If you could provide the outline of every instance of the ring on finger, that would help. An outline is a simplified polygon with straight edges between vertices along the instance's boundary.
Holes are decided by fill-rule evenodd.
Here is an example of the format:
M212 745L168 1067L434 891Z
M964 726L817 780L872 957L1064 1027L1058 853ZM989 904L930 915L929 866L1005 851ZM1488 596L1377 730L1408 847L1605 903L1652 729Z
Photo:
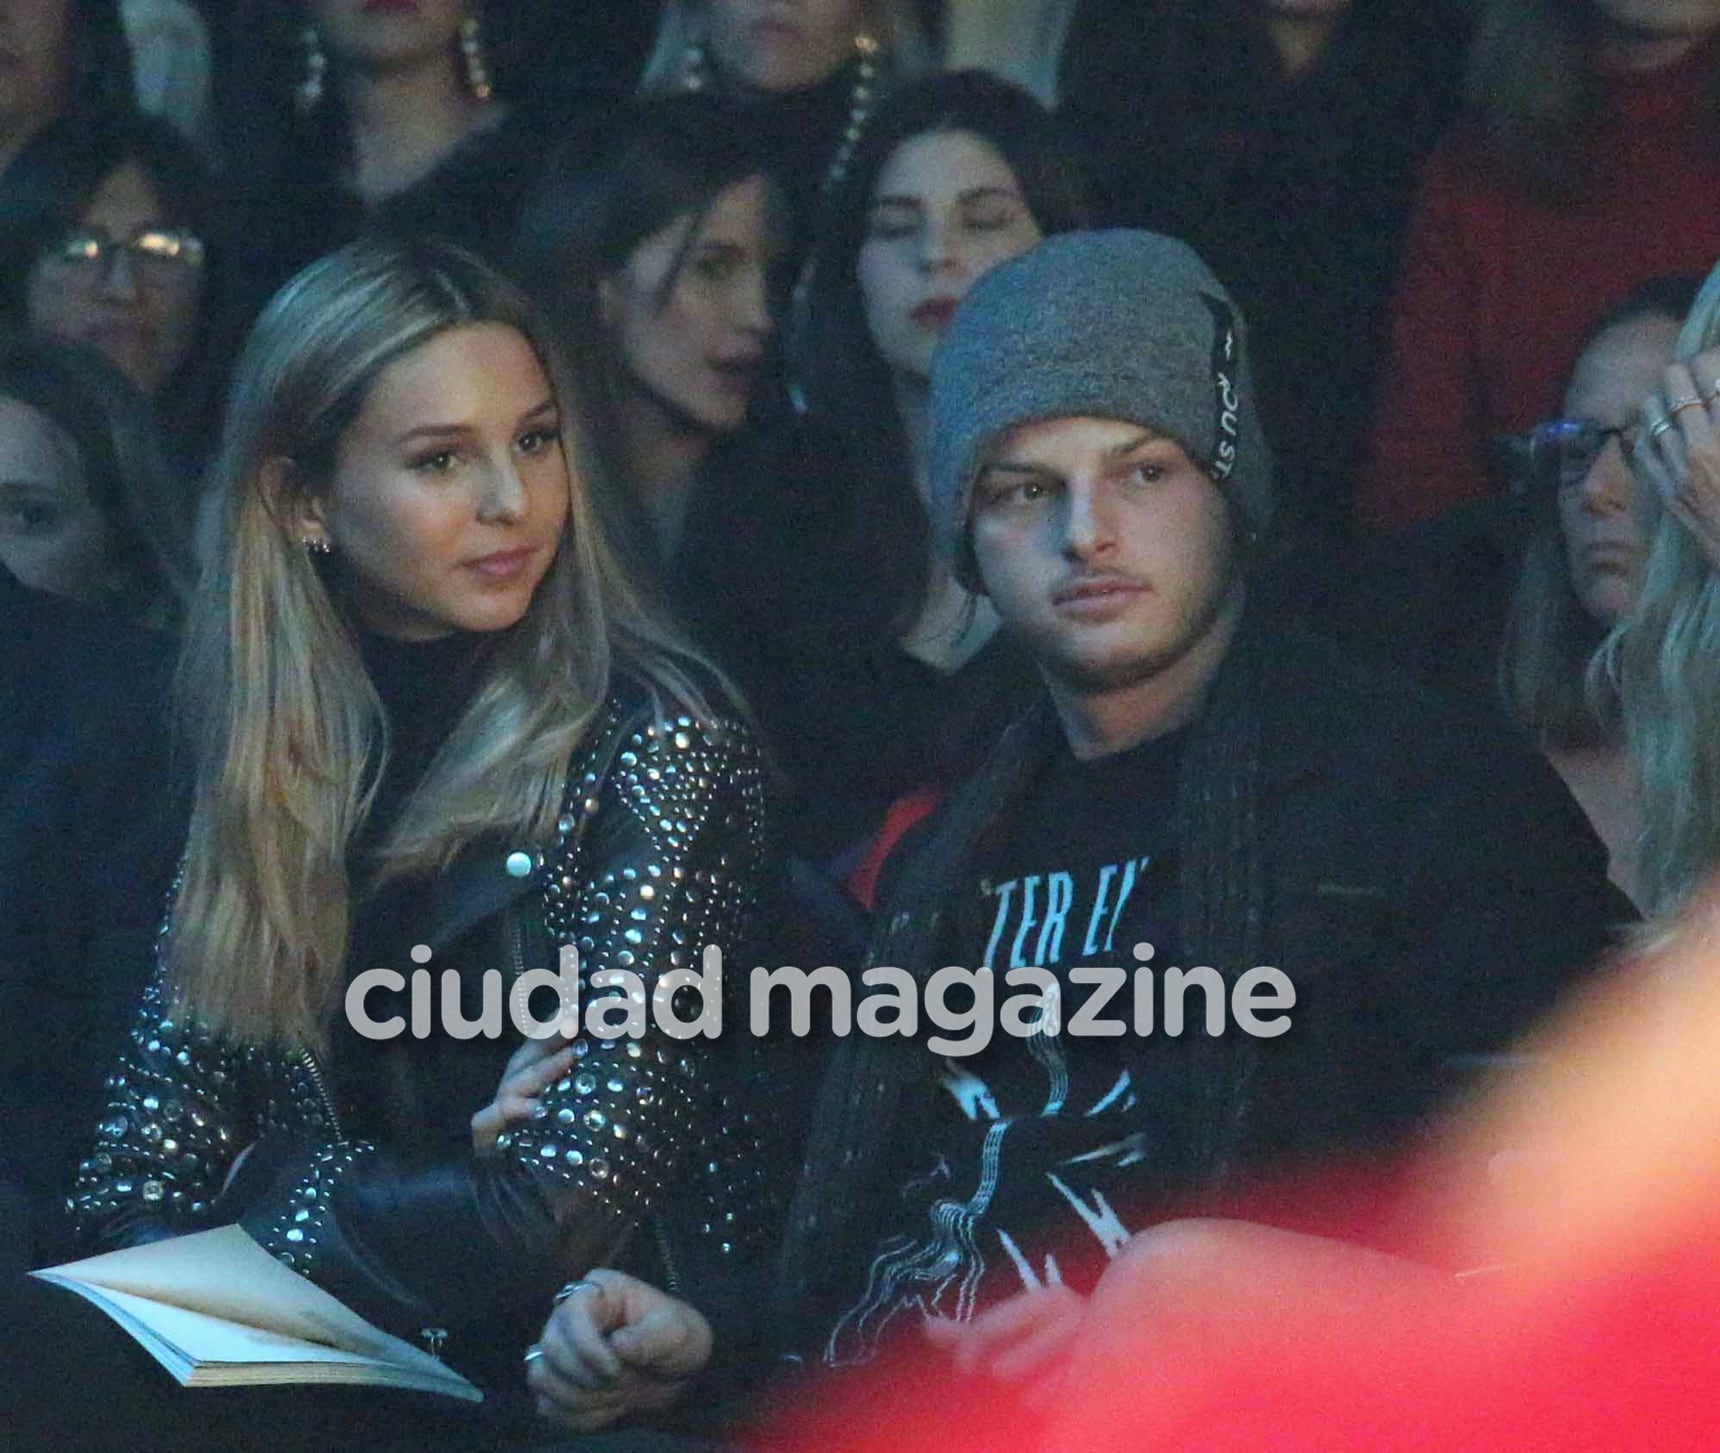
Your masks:
M1675 425L1675 421L1670 417L1661 417L1650 422L1648 428L1648 436L1651 440L1656 439L1672 429Z
M601 1291L600 1287L595 1282L585 1279L580 1279L566 1284L555 1294L553 1301L554 1305L559 1305L577 1293L583 1291Z
M1689 408L1702 407L1703 401L1698 395L1668 400L1668 415L1675 415Z
M544 1350L541 1345L534 1343L527 1348L523 1355L522 1361L528 1364L540 1360L544 1355Z

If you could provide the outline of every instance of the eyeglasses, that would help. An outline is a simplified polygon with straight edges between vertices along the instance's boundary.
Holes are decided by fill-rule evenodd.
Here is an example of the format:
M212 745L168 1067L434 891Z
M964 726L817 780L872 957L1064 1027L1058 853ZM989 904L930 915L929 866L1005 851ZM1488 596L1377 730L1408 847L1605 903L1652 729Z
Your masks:
M1555 419L1541 424L1513 441L1519 459L1529 481L1534 485L1563 492L1579 490L1607 445L1616 438L1627 459L1635 449L1638 430L1635 424L1619 427L1604 427L1587 419Z
M136 277L145 282L174 282L202 268L205 251L203 241L186 230L163 227L143 227L122 241L98 227L78 227L65 231L44 250L43 257L74 275L94 279L107 277L115 257L123 251Z

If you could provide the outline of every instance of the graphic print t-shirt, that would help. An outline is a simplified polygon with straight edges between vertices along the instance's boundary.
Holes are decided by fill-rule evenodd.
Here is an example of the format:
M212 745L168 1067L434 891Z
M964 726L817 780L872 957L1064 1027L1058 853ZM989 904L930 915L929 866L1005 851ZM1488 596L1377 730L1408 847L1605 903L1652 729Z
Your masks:
M997 1023L988 1046L972 1056L942 1058L941 1071L905 1112L897 1153L913 1170L886 1211L887 1236L873 1251L863 1293L837 1322L824 1355L833 1366L868 1360L884 1336L931 1315L965 1320L993 1302L1058 1281L1085 1291L1132 1231L1120 1214L1157 1158L1151 1084L1157 1038L1137 1035L1134 1013L1136 946L1151 944L1153 970L1177 964L1178 895L1174 829L1178 774L1187 732L1179 732L1085 764L1064 749L1050 762L994 844L981 851L958 914L962 966L993 968L997 1004L1035 989L1005 985L1008 970L1040 966L1056 978L1061 1000L1057 1030L1014 1036ZM1079 1032L1074 1016L1096 991L1068 979L1071 969L1095 966L1118 968L1129 977L1097 1017L1123 1026L1120 1036ZM1187 1033L1199 1033L1205 1005L1198 989L1187 996Z

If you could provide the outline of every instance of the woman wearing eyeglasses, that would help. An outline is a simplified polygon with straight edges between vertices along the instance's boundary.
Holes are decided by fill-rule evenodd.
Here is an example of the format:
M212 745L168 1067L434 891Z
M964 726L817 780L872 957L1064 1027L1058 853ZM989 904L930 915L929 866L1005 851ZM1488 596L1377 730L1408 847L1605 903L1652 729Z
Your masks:
M1589 665L1607 632L1617 624L1636 600L1644 553L1631 464L1641 400L1659 381L1698 286L1695 278L1660 278L1643 285L1593 327L1572 371L1559 416L1529 433L1527 463L1540 518L1525 555L1501 645L1499 683L1508 714L1531 736L1565 781L1609 850L1611 878L1641 904L1635 866L1640 807L1620 728L1616 697L1588 690Z
M1715 702L1720 699L1720 644L1720 311L1720 267L1705 280L1672 350L1672 360L1647 383L1633 456L1645 553L1637 602L1606 643L1602 664L1620 699L1624 742L1641 783L1642 823L1639 877L1644 914L1665 924L1693 900L1720 862L1720 741L1715 734Z
M215 200L211 180L195 152L164 122L132 115L120 123L74 118L52 123L36 136L0 181L0 309L10 321L39 333L96 347L154 401L176 452L190 462L200 459L218 385L207 344Z

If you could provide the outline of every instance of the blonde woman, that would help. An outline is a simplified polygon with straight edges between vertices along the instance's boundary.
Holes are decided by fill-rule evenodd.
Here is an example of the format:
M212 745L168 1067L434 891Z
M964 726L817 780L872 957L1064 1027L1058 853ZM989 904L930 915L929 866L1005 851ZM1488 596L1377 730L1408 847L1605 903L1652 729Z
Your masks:
M1643 403L1632 463L1643 486L1635 492L1648 550L1636 605L1612 634L1596 667L1619 690L1627 746L1640 777L1643 825L1638 872L1642 907L1650 919L1666 920L1684 906L1720 859L1720 733L1715 726L1720 686L1720 402L1720 273L1710 272L1681 331L1662 386Z
M600 1259L668 1280L740 1253L759 1230L747 1169L753 1134L744 1094L760 1077L734 1047L666 1034L656 1008L709 944L734 953L751 919L762 855L760 763L748 733L719 702L712 674L629 581L601 535L567 380L517 293L473 257L446 245L357 243L304 271L269 305L242 358L214 478L224 494L218 559L194 606L178 684L196 755L193 816L159 965L73 1202L88 1247L113 1248L237 1219L268 1251L378 1324L431 1347L505 1400L556 1289ZM476 1158L469 1125L521 1040L502 989L524 969L566 968L578 953L581 1029L531 1121ZM415 970L434 975L435 995L403 992Z
M1636 902L1634 863L1641 831L1636 775L1623 742L1615 693L1587 690L1588 667L1607 634L1627 613L1635 597L1645 550L1629 457L1642 397L1660 379L1701 282L1698 278L1668 277L1646 283L1598 320L1585 340L1567 384L1559 417L1539 425L1523 439L1535 524L1521 564L1501 643L1497 680L1506 711L1554 765L1609 851L1610 877Z

